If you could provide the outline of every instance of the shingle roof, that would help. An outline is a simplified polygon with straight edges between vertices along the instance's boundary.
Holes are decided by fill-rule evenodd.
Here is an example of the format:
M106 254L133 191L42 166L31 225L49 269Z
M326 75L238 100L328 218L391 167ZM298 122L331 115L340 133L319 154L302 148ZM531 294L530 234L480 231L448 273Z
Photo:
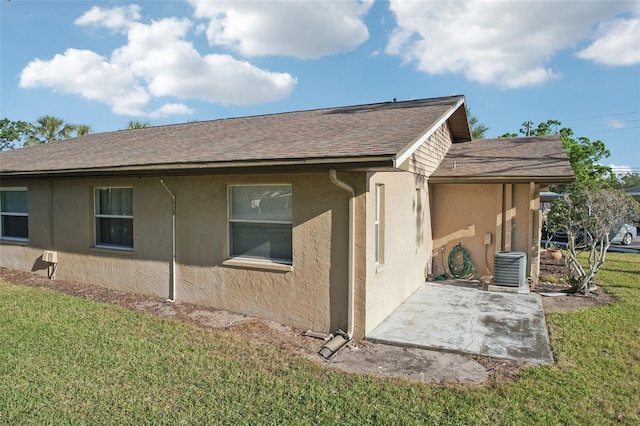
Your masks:
M452 113L452 109L464 109L463 96L456 96L401 102L392 102L209 121L94 134L34 147L0 152L0 175L30 175L48 173L59 174L92 170L191 169L208 165L215 167L227 164L278 161L287 161L293 164L300 164L313 160L319 162L335 159L352 159L356 162L363 159L384 158L388 160L419 137L441 118ZM469 140L470 136L465 114L462 121L457 113L452 127L456 140Z
M540 137L480 139L453 145L438 168L431 176L432 182L453 182L462 179L466 182L473 180L484 181L492 181L506 179L511 181L561 183L574 181L575 175L559 136Z

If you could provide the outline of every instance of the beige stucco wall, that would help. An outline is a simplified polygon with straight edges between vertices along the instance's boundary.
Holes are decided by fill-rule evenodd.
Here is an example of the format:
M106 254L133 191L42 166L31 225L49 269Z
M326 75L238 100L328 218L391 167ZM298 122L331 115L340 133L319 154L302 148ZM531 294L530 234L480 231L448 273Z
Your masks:
M459 243L469 252L472 262L480 277L489 278L493 275L493 265L495 251L515 251L527 253L527 276L536 281L539 262L538 250L539 240L539 185L525 184L431 184L431 201L434 244L433 257L434 277L444 272L443 262L447 266L447 258L452 248ZM490 244L485 243L485 234L490 234Z
M430 254L432 250L430 212L428 206L428 189L423 176L405 172L370 173L366 203L367 220L366 229L366 318L365 333L370 332L394 310L426 280L426 276L430 273ZM382 224L384 237L384 258L382 263L375 263L375 188L376 184L384 184L384 223Z
M305 329L327 332L346 327L348 267L348 193L330 183L328 173L233 175L190 177L167 177L164 182L176 196L177 263L175 296L178 301L200 304L272 320ZM0 244L0 266L46 273L46 265L38 260L45 248L58 251L59 263L56 278L93 283L115 289L168 297L170 284L171 238L171 199L158 178L86 179L14 182L6 186L27 186L29 193L29 245ZM256 262L237 265L227 265L227 184L291 184L293 189L293 264L291 268L272 268ZM128 252L93 248L93 187L133 186L134 222L134 251ZM353 185L358 193L356 207L362 211L364 207L365 174L339 173L340 178ZM356 314L363 319L364 272L362 260L357 260ZM361 247L365 236L360 233L357 239ZM364 251L356 250L361 259ZM361 323L357 328L362 335Z

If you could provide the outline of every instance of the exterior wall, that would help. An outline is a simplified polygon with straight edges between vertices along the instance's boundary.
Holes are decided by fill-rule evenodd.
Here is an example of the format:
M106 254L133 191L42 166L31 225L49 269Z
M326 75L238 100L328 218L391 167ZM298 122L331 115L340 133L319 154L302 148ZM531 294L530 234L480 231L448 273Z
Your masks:
M539 265L539 256L538 252L540 221L539 212L539 186L532 184L435 184L431 186L432 221L434 242L433 261L434 276L444 273L449 253L454 246L460 244L469 252L473 264L480 277L487 279L493 275L494 255L496 251L517 251L527 253L527 275L535 284L537 280ZM485 234L490 234L491 243L485 244Z
M29 271L35 271L46 275L46 264L41 261L43 249L50 248L49 227L49 186L45 183L41 183L37 185L33 185L23 181L13 182L10 183L3 181L1 186L8 187L24 187L28 188L28 206L35 206L29 209L29 216L28 220L29 228L29 243L6 241L1 241L0 250L0 266L18 270Z
M327 332L346 328L348 267L348 194L329 182L328 173L237 175L165 178L165 183L176 196L176 239L177 245L176 300L252 315L301 328ZM171 254L171 199L158 177L115 179L85 179L15 182L4 186L28 186L29 212L29 243L25 245L2 243L0 247L0 266L46 273L46 265L39 260L44 249L58 250L59 265L55 278L92 283L110 288L164 297L169 297ZM227 186L231 184L270 184L292 184L293 194L293 263L291 267L254 261L229 263L227 253ZM94 248L93 223L93 187L133 186L134 223L134 251L130 252ZM364 197L364 173L339 175ZM358 295L363 295L363 285L356 283ZM361 264L359 260L355 269L364 275ZM361 302L356 312L363 317Z
M419 175L403 172L372 173L369 177L366 205L367 216L366 221L366 318L365 333L370 332L381 322L424 282L431 271L430 256L432 249L430 211L428 205L429 196L425 178ZM375 187L378 183L384 185L384 223L381 224L384 242L384 259L378 264L375 259Z
M400 166L401 169L425 176L430 176L438 167L448 151L452 144L452 138L449 123L447 121L441 126Z

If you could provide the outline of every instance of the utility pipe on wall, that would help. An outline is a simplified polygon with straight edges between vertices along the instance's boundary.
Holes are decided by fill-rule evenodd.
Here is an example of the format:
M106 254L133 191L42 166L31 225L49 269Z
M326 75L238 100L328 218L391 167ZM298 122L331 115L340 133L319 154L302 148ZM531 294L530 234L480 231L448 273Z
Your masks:
M355 203L355 190L351 186L337 178L336 170L330 170L329 173L330 181L337 186L350 194L349 203L349 241L348 249L349 253L348 268L349 272L348 283L348 310L347 339L349 340L353 337L354 329L354 288L355 264L354 266L355 252L354 248L355 240L355 229L354 225Z
M169 298L166 300L170 302L175 302L176 298L176 197L165 184L162 176L161 175L160 182L172 198L172 258L170 266L170 281Z

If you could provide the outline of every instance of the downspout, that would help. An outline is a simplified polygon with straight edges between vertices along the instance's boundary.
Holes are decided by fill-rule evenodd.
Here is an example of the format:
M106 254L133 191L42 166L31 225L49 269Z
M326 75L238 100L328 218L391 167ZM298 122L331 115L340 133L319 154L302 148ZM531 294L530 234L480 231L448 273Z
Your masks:
M49 186L49 242L49 250L53 250L55 245L54 234L54 224L53 203L54 205L53 199L53 195L54 191L53 187L53 183L50 179L48 182Z
M172 257L170 267L170 281L169 298L166 300L170 302L175 302L176 298L176 197L165 184L162 175L160 178L160 182L172 198Z
M347 329L346 333L339 330L335 333L335 337L326 343L319 352L324 358L328 359L332 356L352 339L354 331L354 278L355 272L354 263L355 249L354 251L355 233L354 221L355 203L355 191L351 186L337 178L336 170L329 170L329 176L331 183L349 193L349 238L348 249L349 253L348 266L348 308Z

